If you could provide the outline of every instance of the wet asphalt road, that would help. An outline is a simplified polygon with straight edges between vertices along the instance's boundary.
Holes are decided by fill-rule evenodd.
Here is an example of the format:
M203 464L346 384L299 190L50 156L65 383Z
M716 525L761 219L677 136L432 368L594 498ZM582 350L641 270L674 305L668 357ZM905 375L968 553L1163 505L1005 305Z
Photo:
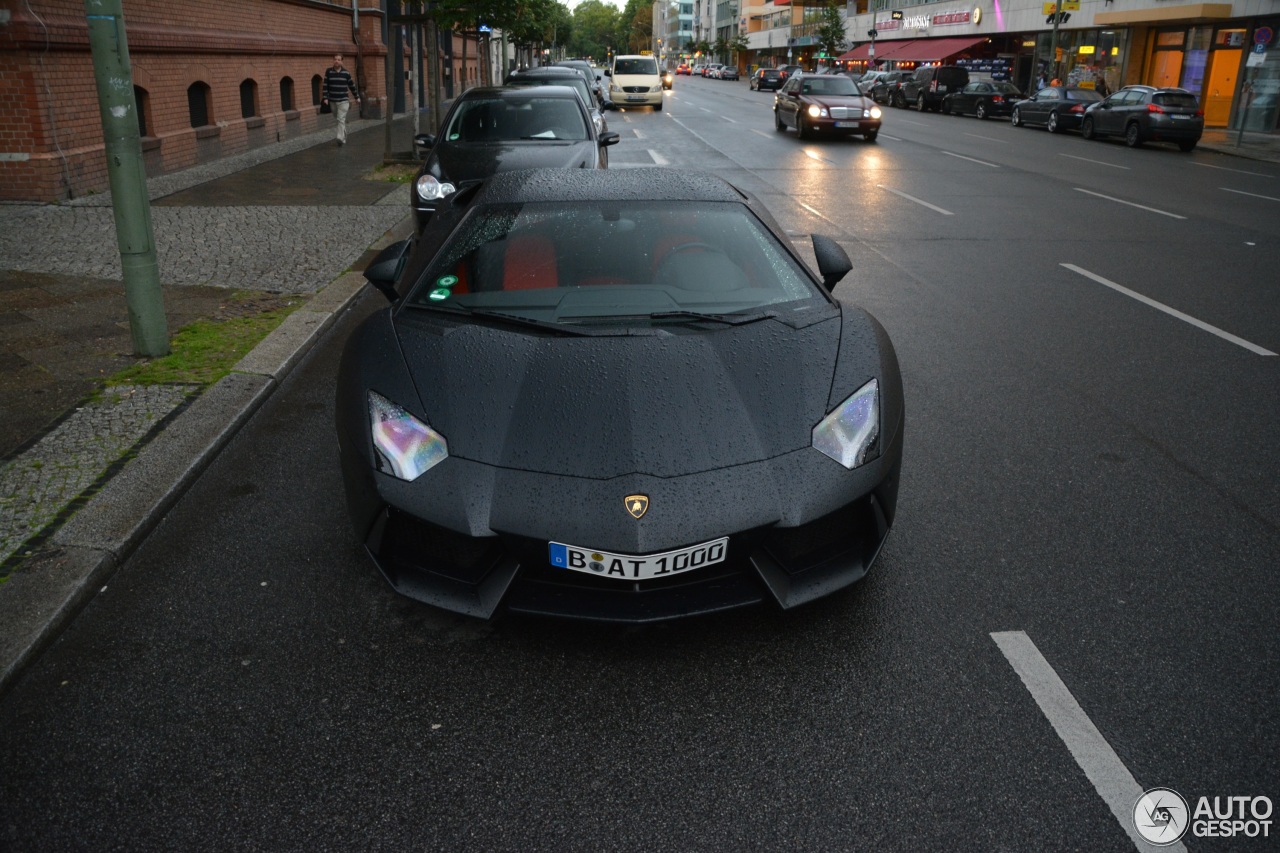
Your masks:
M1276 202L1221 191L1280 184L1276 166L1157 147L1139 151L990 122L889 110L880 142L802 142L773 130L766 95L733 83L682 79L663 113L610 114L615 168L664 162L713 170L760 194L788 231L838 236L856 264L836 295L868 306L894 336L908 392L907 441L897 523L873 573L858 587L787 615L760 609L654 627L621 630L514 618L488 625L440 613L391 593L360 553L345 519L332 425L332 391L340 342L361 314L382 307L373 293L314 351L64 635L0 703L0 847L7 849L855 850L992 849L1134 850L1134 845L989 635L1025 631L1141 787L1173 787L1185 796L1280 795L1275 567L1280 559L1277 358L1262 356L1060 265L1069 263L1271 351L1280 351L1280 309L1273 286L1280 239ZM1186 838L1187 849L1269 849L1266 840Z

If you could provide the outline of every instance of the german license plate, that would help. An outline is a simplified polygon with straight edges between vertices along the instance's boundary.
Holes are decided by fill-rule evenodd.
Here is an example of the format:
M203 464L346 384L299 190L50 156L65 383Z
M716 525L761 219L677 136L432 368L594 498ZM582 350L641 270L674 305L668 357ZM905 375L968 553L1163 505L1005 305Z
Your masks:
M1186 120L1190 117L1188 115L1171 114L1171 118L1174 120Z
M635 556L605 552L554 542L549 542L549 555L551 566L622 580L644 580L667 576L689 571L722 562L726 556L728 536L716 540L676 550L656 554Z
M835 128L856 128L860 126L860 122L854 121L835 121Z
M627 98L628 101L641 101L646 100L646 96L642 95L628 95Z

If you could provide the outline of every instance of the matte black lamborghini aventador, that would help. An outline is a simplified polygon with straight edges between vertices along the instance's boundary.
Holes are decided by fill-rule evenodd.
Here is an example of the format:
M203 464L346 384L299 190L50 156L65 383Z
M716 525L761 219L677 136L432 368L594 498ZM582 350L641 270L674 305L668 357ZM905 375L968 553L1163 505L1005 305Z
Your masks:
M812 237L821 277L809 271L762 205L713 176L651 169L622 171L538 170L505 173L458 191L417 240L385 250L365 273L394 303L359 326L345 346L337 393L337 425L348 504L356 532L389 583L406 595L443 608L487 618L502 610L640 623L770 601L789 609L860 580L877 556L893 521L902 451L904 404L897 358L884 328L866 312L829 295L852 264L834 240Z

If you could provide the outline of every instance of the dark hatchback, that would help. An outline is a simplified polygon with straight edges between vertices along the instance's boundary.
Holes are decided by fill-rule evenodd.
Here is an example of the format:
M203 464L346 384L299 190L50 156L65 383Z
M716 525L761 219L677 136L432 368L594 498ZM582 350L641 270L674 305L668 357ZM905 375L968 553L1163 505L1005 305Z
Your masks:
M1048 86L1031 97L1015 102L1011 117L1012 126L1044 126L1051 134L1064 130L1079 130L1087 107L1104 99L1096 90L1077 87Z
M973 115L980 119L996 116L1009 116L1016 101L1021 99L1021 91L1011 83L998 81L976 81L966 84L960 91L950 93L943 98L941 110L944 114Z
M775 128L780 132L794 126L800 139L821 135L861 136L868 142L875 141L881 126L881 110L870 98L862 94L853 80L843 75L802 75L789 78L774 97Z
M785 81L782 72L774 68L759 68L754 72L749 80L749 89L760 91L775 91L781 87Z
M349 512L357 537L390 584L406 596L483 619L502 611L624 622L648 622L768 602L787 609L835 592L866 575L893 523L903 446L904 404L900 370L887 332L869 313L830 292L853 265L835 240L813 236L818 275L802 262L789 237L756 200L715 176L662 169L603 171L569 170L507 172L458 192L418 239L388 247L365 273L394 303L354 329L344 348L336 389L336 430Z
M1087 108L1082 120L1081 133L1087 140L1120 135L1129 147L1137 147L1148 141L1175 143L1183 152L1193 151L1205 130L1203 113L1193 93L1179 88L1158 88L1147 86L1128 86Z
M414 180L411 198L417 232L421 232L435 211L458 189L462 182L483 179L500 172L539 167L562 168L605 169L608 163L606 148L620 140L617 132L599 132L586 104L575 89L560 85L529 87L479 87L468 90L455 101L445 117L439 137L421 133L415 141L428 152Z
M875 80L869 94L877 103L890 105L900 108L905 108L907 103L902 90L903 84L914 76L914 72L907 70L896 70L888 72Z

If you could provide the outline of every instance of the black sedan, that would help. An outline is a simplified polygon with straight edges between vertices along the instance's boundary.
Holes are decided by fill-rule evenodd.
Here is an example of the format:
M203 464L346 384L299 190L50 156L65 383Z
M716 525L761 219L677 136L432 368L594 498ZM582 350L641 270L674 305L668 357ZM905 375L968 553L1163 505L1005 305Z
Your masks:
M536 167L603 169L608 165L606 148L620 140L617 132L598 132L586 105L574 89L560 85L524 88L504 87L472 88L456 99L446 115L441 135L420 134L414 141L428 152L414 180L411 202L417 229L420 233L435 212L463 181L482 179L499 172Z
M1011 116L1012 126L1044 126L1051 134L1064 130L1075 130L1080 128L1083 115L1089 106L1102 100L1102 96L1093 89L1077 87L1049 86L1037 92L1034 96L1015 103Z
M822 135L861 136L870 143L876 139L881 125L881 109L868 97L860 93L854 81L845 75L802 75L790 77L775 95L774 112L776 129L781 132L794 125L800 139Z
M949 93L943 98L942 109L943 114L974 115L981 120L991 116L1010 116L1013 104L1022 97L1019 89L1011 83L996 81L976 81L966 84L960 91Z
M388 582L406 596L483 619L505 611L621 622L648 622L769 602L791 608L857 582L874 563L894 518L903 443L904 405L900 373L890 338L873 316L830 292L853 265L837 242L813 236L819 276L807 269L784 232L756 201L713 175L665 170L590 171L574 169L507 172L454 194L417 241L394 244L373 261L365 274L393 303L358 326L345 345L337 382L336 423L348 506L355 533Z
M749 79L749 89L760 91L770 90L775 91L783 85L785 79L781 72L774 68L758 68Z

